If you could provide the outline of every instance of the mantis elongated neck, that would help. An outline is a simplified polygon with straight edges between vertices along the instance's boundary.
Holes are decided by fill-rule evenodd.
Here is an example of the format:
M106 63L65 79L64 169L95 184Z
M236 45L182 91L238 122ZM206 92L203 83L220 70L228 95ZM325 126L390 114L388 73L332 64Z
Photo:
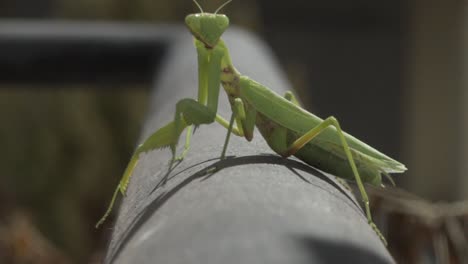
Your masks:
M231 96L239 96L240 90L239 84L240 74L237 70L232 64L231 58L227 47L224 41L221 38L215 48L222 50L223 54L223 58L221 62L221 76L220 80L226 92Z

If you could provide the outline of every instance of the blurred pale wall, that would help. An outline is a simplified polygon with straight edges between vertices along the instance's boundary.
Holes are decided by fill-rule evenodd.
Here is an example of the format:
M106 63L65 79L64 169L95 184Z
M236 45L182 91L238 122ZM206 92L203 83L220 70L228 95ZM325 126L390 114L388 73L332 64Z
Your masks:
M407 65L405 107L405 113L406 130L404 140L404 157L407 161L410 169L405 178L406 187L431 200L455 200L468 198L468 186L466 134L467 119L466 110L466 91L467 87L466 76L466 40L467 24L466 1L424 1L414 0L409 7L409 11Z
M459 186L461 195L464 199L468 199L468 5L465 1L461 10L463 13L461 30L462 38L461 46L462 48L462 83L461 88L462 92L462 96L460 97L462 113L461 118L462 126L460 136L460 142L461 148L460 155L458 161L461 166L459 177L461 178L461 183Z

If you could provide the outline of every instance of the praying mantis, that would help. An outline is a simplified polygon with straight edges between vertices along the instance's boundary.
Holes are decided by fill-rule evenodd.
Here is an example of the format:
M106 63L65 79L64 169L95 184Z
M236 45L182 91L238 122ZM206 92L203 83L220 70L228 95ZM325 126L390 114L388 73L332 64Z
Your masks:
M176 105L174 120L162 127L152 134L141 144L137 147L114 193L107 210L96 226L101 225L110 213L119 192L124 195L134 170L142 153L169 146L173 155L168 167L170 171L174 162L183 160L189 149L194 127L204 124L218 123L227 129L227 134L220 158L224 159L231 134L251 140L256 126L271 149L284 158L294 155L305 163L344 179L355 180L364 203L368 222L373 229L385 244L385 239L372 220L367 193L364 187L364 182L379 187L382 183L381 173L393 183L388 173L402 173L407 169L403 164L389 157L347 133L343 132L337 119L332 116L323 120L302 108L291 92L281 96L246 76L240 74L232 64L228 49L221 36L229 25L228 17L217 12L232 0L228 0L213 13L204 13L198 2L194 1L202 13L190 14L184 20L193 37L198 56L198 100L189 98L181 99ZM222 85L228 97L232 112L230 122L217 113L220 84ZM187 128L185 146L180 156L176 156L176 149L181 133ZM168 172L163 179L163 183L167 182Z

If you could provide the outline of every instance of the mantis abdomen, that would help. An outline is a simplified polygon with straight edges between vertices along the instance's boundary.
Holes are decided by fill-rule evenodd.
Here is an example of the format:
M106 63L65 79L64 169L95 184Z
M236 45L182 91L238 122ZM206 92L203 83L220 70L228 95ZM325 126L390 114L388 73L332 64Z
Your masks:
M307 144L293 155L306 163L326 172L348 180L354 180L355 177L351 169L347 158L341 146L335 143L324 141L319 138L317 138ZM257 113L257 127L271 148L276 152L281 155L283 151L299 137L297 133L287 129L267 118L263 114ZM360 175L363 182L369 183L376 186L380 186L381 182L381 178L380 171L372 165L372 158L351 148L354 159ZM275 139L283 137L283 133L287 141L279 141Z

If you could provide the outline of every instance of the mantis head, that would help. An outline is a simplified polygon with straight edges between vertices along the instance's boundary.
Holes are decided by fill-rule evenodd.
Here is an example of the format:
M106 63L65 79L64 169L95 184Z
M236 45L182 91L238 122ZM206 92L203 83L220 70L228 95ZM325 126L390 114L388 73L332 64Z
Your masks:
M213 48L218 42L221 36L229 25L229 21L228 17L222 14L217 14L218 11L230 1L228 1L224 4L214 13L204 13L196 1L194 0L197 5L200 9L202 13L192 14L188 15L185 19L185 22L194 37L205 44L209 48Z

